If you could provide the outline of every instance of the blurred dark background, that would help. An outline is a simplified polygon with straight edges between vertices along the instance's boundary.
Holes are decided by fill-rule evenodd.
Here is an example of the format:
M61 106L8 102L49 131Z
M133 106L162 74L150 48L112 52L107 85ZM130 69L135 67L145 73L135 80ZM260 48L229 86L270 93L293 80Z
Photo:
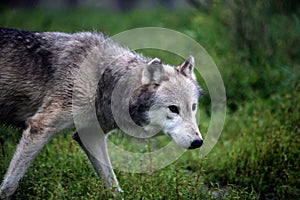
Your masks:
M91 6L103 9L117 10L126 11L133 9L146 8L146 7L151 8L155 7L160 4L160 5L164 6L169 9L173 9L177 7L186 7L190 3L197 3L197 1L191 0L187 1L177 0L149 0L145 1L139 0L27 0L29 1L21 0L2 0L2 5L6 5L10 7L19 8L50 8L48 7L55 8L70 7L87 6ZM211 1L206 1L209 3Z

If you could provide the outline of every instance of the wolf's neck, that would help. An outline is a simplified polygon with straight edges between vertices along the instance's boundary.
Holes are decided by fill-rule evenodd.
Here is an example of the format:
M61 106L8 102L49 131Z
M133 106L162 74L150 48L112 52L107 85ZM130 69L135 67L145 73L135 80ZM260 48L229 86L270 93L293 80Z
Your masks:
M99 122L104 131L107 132L122 125L127 123L127 121L131 119L129 112L129 102L134 90L141 85L141 78L143 69L146 65L146 59L141 57L138 55L131 54L129 55L121 55L114 60L110 63L105 66L106 68L104 69L98 84L96 95L96 104L95 102L97 117Z

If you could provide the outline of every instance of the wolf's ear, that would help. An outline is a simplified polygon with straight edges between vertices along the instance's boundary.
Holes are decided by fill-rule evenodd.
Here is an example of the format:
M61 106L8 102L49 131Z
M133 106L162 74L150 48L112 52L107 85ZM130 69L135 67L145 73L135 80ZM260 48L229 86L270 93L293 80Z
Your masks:
M157 59L159 58L155 58L149 62L143 72L142 79L142 84L148 84L152 83L159 84L163 81L165 76L164 75L164 71L161 60Z
M177 68L178 71L185 76L193 79L196 80L196 77L194 73L194 58L193 56L189 56L186 60L181 63Z

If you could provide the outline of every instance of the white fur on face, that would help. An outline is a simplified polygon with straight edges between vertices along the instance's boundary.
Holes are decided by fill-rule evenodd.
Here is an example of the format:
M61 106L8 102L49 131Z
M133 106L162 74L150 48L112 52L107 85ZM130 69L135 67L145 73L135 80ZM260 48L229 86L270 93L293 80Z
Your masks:
M184 148L189 148L194 140L201 139L202 139L200 132L197 125L194 121L195 120L191 119L193 121L189 121L186 119L184 119L180 114L176 116L173 116L173 118L168 117L165 124L164 128L164 132L168 135L179 145ZM195 116L192 117L195 118ZM173 114L175 113L170 113Z
M197 120L188 121L184 120L181 116L175 113L173 113L167 108L163 107L159 108L161 109L151 110L149 112L150 123L145 127L145 130L150 132L153 134L155 134L162 130L165 134L169 136L180 146L186 149L190 147L193 141L198 139L202 139L200 132L196 123L194 122Z
M154 105L151 108L148 114L149 114L150 123L146 126L144 130L152 132L152 135L160 131L162 131L167 135L171 137L177 144L184 148L189 148L194 140L202 139L198 126L196 122L196 115L198 99L197 89L193 81L175 72L174 70L167 67L167 73L171 73L168 76L169 80L162 82L157 92ZM170 110L169 106L176 106L178 109L178 113Z

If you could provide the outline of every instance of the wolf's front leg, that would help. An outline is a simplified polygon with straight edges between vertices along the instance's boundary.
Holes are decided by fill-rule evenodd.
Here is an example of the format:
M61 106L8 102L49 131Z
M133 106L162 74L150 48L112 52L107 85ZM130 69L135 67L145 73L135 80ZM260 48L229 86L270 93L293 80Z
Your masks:
M50 129L43 124L43 120L41 120L40 115L38 116L36 115L27 121L28 128L23 132L22 137L17 147L3 181L0 188L0 199L11 199L16 189L21 178L22 178L29 167L30 164L36 156L41 150L48 141L52 135Z
M106 136L99 134L101 133L93 133L86 130L83 130L84 133L79 135L78 131L73 135L73 139L77 141L88 157L92 164L96 172L99 176L102 176L105 182L107 188L109 188L113 189L115 193L119 193L123 191L122 190L119 186L118 182L112 167L108 153L105 137Z

